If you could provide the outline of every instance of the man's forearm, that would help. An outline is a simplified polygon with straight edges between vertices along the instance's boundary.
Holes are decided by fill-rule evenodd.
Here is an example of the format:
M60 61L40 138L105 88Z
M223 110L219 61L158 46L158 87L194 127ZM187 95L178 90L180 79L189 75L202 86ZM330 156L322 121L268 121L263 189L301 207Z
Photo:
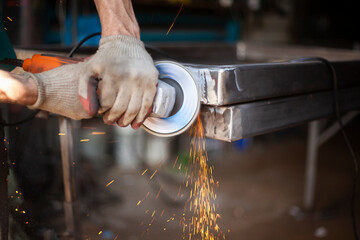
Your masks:
M0 70L0 103L12 103L24 105L33 105L36 101L38 96L38 92L35 80L28 76L24 75L15 74Z
M140 40L140 31L133 9L131 0L94 0L100 19L102 27L102 37L118 34L131 36L136 37Z

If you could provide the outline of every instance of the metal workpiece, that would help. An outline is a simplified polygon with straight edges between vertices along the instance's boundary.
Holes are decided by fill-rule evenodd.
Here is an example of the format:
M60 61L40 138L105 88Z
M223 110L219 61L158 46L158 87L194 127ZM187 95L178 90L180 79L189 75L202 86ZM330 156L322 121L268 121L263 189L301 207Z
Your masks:
M230 142L245 138L267 133L289 127L301 124L312 120L331 116L335 114L333 92L331 91L317 93L260 101L229 106L203 106L200 113L202 118L205 131L205 136L211 138ZM360 87L353 87L339 90L339 100L341 112L345 112L351 110L360 108Z
M265 99L283 97L329 90L332 89L333 81L329 70L326 65L321 62L313 61L309 62L288 62L270 63L252 64L230 65L217 66L186 64L183 64L193 76L196 81L200 91L201 97L201 104L215 106L220 106L261 100ZM336 71L340 88L351 86L360 86L360 61L345 61L341 62L332 62Z

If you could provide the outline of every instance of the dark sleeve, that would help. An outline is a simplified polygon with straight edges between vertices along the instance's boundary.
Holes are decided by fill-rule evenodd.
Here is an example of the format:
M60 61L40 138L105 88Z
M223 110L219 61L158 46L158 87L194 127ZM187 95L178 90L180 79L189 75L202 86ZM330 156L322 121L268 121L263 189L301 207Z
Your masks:
M0 60L4 59L5 58L16 58L16 56L13 48L8 37L3 23L3 19L1 13L0 14ZM0 65L0 69L10 71L15 68L12 66L1 64Z

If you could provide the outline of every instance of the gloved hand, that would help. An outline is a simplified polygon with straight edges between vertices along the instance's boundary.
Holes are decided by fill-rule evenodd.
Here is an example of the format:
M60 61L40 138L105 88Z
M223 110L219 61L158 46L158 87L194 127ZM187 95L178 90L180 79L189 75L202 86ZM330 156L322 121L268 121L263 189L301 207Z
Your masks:
M78 94L79 75L86 64L84 63L79 63L77 64L72 64L66 65L44 72L38 74L24 73L35 80L38 91L37 101L33 105L27 106L31 108L37 108L78 120L88 118L90 118L97 113L94 110L91 116L83 107L80 101Z
M156 93L156 87L158 79L158 72L155 67L152 59L145 49L144 45L141 41L134 37L123 35L114 35L105 37L100 40L99 50L86 62L86 66L82 71L80 76L79 91L79 95L82 101L88 99L89 87L89 81L93 78L97 78L99 82L100 95L99 100L100 106L99 113L105 113L103 117L104 122L108 124L112 124L116 121L119 126L126 126L131 123L133 128L139 127L144 120L150 109Z

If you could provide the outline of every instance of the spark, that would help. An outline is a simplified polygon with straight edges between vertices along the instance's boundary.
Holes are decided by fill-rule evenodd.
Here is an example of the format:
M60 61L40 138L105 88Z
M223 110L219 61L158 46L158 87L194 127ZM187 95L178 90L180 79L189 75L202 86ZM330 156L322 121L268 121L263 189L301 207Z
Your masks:
M108 183L107 183L105 187L107 187L113 183L115 181L113 180L112 180Z
M65 136L66 134L64 133L60 133L57 135L61 136Z
M97 128L93 127L87 127L85 126L81 128L87 129L94 130Z
M154 217L156 210L154 210L152 214L152 217Z
M88 135L104 135L107 133L105 132L92 132L92 133Z
M7 19L11 21L14 21L9 17L7 15Z
M159 170L155 170L155 172L151 175L150 179L152 179L157 172Z
M179 197L181 192L181 186L180 184L178 192L177 197Z
M166 34L167 36L173 27L174 25L174 24L178 17L183 7L184 3L185 2L182 2L179 10L175 18Z
M143 175L149 170L147 169L145 170L144 171L142 174Z
M80 142L89 142L91 140L89 139L81 139Z
M99 231L98 235L101 235L102 233L102 231Z
M119 239L118 238L118 235L116 235L114 239L115 240Z
M178 160L179 156L178 155L174 163L173 167L174 169Z
M141 202L141 200L139 200L137 204L137 206L139 206Z
M158 198L162 190L162 188L161 186L157 194L155 199L159 199Z

